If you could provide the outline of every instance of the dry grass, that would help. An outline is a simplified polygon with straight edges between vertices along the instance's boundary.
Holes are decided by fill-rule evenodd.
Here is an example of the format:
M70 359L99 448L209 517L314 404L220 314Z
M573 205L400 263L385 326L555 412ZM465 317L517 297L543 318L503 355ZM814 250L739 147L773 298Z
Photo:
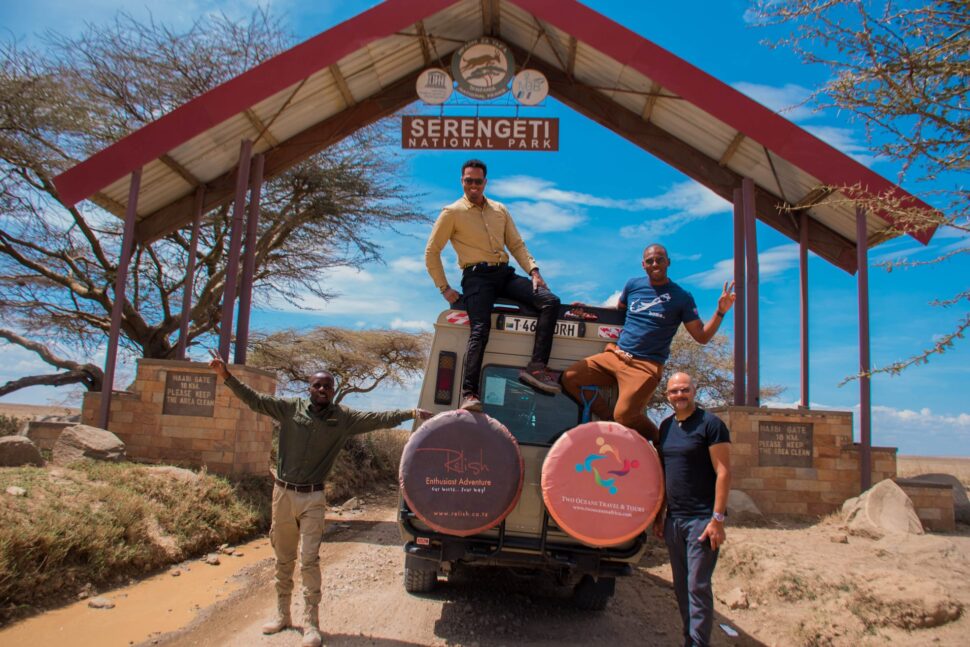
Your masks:
M401 454L409 436L408 431L398 430L385 430L351 438L339 456L327 481L327 494L328 500L337 502L371 489L391 483L396 483Z
M225 542L234 543L268 527L269 488L264 482L232 483L204 472L191 479L158 473L145 466L82 461L69 468L0 468L0 491L13 484L28 490L25 497L5 496L0 511L0 624L30 611L34 606L45 606L72 596L87 584L98 587L113 584L205 551Z
M931 473L941 473L950 474L958 478L966 487L970 488L970 458L962 457L936 457L914 456L897 456L897 474L901 477L911 477Z

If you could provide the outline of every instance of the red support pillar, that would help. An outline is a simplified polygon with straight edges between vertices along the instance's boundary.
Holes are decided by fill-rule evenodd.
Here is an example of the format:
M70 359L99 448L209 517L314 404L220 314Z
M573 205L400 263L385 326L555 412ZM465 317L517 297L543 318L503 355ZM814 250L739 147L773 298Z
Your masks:
M233 324L233 316L236 298L241 243L244 220L245 200L249 179L252 144L251 140L244 140L241 144L237 173L233 211L231 226L229 256L226 267L226 275L223 300L219 354L228 363Z
M800 285L800 325L801 393L800 406L805 409L809 408L809 331L808 276L808 235L809 219L807 210L803 209L800 213L799 228L799 263Z
M235 356L234 364L245 365L247 357L248 336L255 266L255 258L261 189L262 184L265 158L261 153L255 159L252 178L248 217L247 222L246 249L244 259L239 308L239 317L236 337Z
M180 332L175 356L179 360L184 360L186 355L188 335L188 329L191 317L192 300L199 232L203 210L203 205L205 190L204 186L199 186L196 190L194 204L194 216L185 278L183 286Z
M861 449L860 454L861 488L863 492L871 487L872 472L871 466L871 394L869 373L870 369L870 349L868 263L867 246L868 236L866 222L866 212L862 207L856 207L856 229L857 263L858 267L857 282L859 318L860 418L860 435Z
M746 363L745 354L746 350L745 337L746 333L745 324L746 305L745 274L745 227L742 194L741 189L734 189L733 193L734 211L734 274L736 301L734 308L734 405L739 406L745 405L745 383Z
M758 254L756 234L756 221L753 180L745 177L742 181L742 196L745 231L746 287L747 323L747 362L746 405L755 407L760 406L759 341L759 281Z
M129 265L134 246L134 233L142 169L138 168L131 174L129 194L123 230L121 250L117 270L109 336L97 426L103 429L108 429L109 417L122 315L125 303L126 284Z

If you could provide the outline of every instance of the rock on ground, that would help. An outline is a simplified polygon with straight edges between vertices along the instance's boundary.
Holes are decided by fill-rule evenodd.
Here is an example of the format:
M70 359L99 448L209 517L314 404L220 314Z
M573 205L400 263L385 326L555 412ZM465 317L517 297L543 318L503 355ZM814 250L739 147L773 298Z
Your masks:
M106 430L86 425L79 424L65 429L58 438L53 449L53 462L61 465L70 463L83 458L115 462L119 462L125 460L125 444L114 434Z
M742 523L758 521L762 521L764 518L763 514L750 496L743 491L732 489L729 493L727 505L727 510L731 523Z
M925 629L939 626L958 619L964 610L962 604L950 596L943 587L934 582L909 579L904 586L900 585L897 574L888 573L883 576L875 573L872 581L856 593L850 603L850 610L869 627L895 626L905 630Z
M111 609L115 607L114 602L109 599L105 597L95 597L88 600L88 606L92 608L105 609Z
M924 530L908 495L892 480L887 479L880 482L859 496L844 501L842 513L850 534L878 539L887 534L897 533L912 534L924 534Z
M15 467L26 465L42 466L44 462L39 450L30 439L23 436L2 436L0 440L0 467Z
M955 520L962 523L970 525L970 499L962 482L954 475L942 473L930 473L912 477L912 480L951 485L953 494Z

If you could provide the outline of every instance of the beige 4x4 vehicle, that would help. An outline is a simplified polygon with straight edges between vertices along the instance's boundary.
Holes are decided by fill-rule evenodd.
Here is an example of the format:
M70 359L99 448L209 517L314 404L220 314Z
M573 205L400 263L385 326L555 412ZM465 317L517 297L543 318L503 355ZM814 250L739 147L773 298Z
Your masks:
M622 545L606 548L589 547L559 529L545 508L541 490L541 471L548 449L559 436L582 422L582 408L564 393L554 396L538 393L518 380L518 371L530 361L536 314L509 302L500 302L493 311L492 329L484 357L481 381L484 412L502 423L516 437L524 463L523 487L517 505L498 527L470 537L459 537L436 532L420 521L402 498L398 521L405 544L404 584L408 592L429 592L437 585L439 575L447 576L458 566L513 566L553 572L561 584L574 586L573 598L578 607L602 610L614 592L616 576L631 574L645 549L645 532ZM436 322L432 347L418 406L437 412L458 408L465 350L469 334L468 318L460 303L440 314ZM563 318L569 306L561 306L549 366L561 371L576 360L600 352L608 342L617 337L623 321L623 312L589 307L585 309L598 317L594 322ZM600 393L598 397L611 397L611 393Z

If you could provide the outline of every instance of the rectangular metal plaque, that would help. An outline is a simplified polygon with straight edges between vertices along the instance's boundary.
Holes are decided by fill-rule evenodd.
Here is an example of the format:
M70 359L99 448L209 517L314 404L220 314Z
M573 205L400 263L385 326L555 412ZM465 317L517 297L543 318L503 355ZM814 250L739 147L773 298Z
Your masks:
M759 437L758 443L759 449L759 466L812 467L813 445L813 423L772 422L759 421L758 425Z
M442 116L438 117L402 116L402 149L498 150L545 151L559 151L559 127L558 118L519 118Z
M166 376L163 407L163 415L178 415L212 417L213 415L216 386L216 376L212 374L206 374L169 371Z

